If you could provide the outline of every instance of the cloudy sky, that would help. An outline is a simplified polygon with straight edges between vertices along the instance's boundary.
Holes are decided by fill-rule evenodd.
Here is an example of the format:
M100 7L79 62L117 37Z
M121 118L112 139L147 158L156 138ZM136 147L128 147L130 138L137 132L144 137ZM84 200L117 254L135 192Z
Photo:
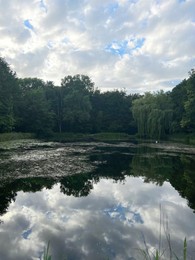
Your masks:
M62 78L68 75L83 74L89 75L98 88L103 90L126 89L128 93L142 93L146 91L155 91L161 89L170 90L183 79L188 77L188 71L195 67L195 0L92 0L33 0L29 1L19 0L0 0L0 56L5 58L19 77L37 77L46 80L52 80L56 85L60 84Z

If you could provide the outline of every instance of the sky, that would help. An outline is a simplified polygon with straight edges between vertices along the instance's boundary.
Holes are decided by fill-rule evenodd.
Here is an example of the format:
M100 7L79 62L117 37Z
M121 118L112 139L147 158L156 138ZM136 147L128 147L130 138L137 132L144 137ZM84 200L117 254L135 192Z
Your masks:
M111 91L115 89L125 90L129 93L143 93L147 91L157 91L161 89L169 91L184 79L188 77L188 72L195 67L195 0L65 0L33 0L29 1L19 0L0 0L0 56L6 59L18 77L37 77L47 81L53 81L55 85L60 85L62 78L69 75L83 74L89 76L97 88L103 91Z

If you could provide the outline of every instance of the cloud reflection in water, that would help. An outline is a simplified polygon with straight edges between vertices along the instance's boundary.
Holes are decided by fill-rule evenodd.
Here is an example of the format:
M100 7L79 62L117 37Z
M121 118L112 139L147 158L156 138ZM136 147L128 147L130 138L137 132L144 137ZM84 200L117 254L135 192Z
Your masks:
M3 222L0 226L0 259L8 260L39 259L45 245L50 241L51 248L51 252L53 259L59 259L64 256L70 259L107 259L139 259L140 255L137 249L144 247L143 243L142 234L143 234L149 246L156 246L158 242L159 232L159 205L161 204L164 212L168 217L169 223L169 227L174 247L176 253L180 254L184 236L189 239L188 245L189 250L193 250L195 228L195 218L193 212L187 205L186 200L180 197L178 193L170 184L166 182L160 187L150 183L144 183L142 178L127 177L125 184L117 183L107 179L101 179L99 183L94 184L94 188L90 194L86 197L76 197L64 195L60 190L60 184L55 184L51 190L44 188L41 192L31 193L18 192L15 202L11 203L6 214L1 217ZM164 240L164 247L167 241Z

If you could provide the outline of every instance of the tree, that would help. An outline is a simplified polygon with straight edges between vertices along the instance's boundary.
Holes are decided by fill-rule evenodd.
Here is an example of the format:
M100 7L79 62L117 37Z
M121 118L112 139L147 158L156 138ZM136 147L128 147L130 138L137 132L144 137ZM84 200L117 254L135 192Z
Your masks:
M9 132L13 130L15 123L15 116L14 114L15 104L14 102L18 92L18 89L16 75L10 68L8 64L4 59L0 58L0 132Z
M76 132L84 132L89 131L89 127L88 127L90 119L91 105L90 95L93 93L94 89L94 83L92 82L91 81L89 77L84 75L76 75L74 76L68 76L63 79L62 80L61 86L62 90L61 89L61 94L63 94L62 108L63 110L63 119L65 123L65 130Z
M170 96L162 91L152 94L148 92L142 97L133 101L133 105L132 109L133 115L137 123L138 129L138 134L142 137L157 138L159 139L163 137L170 132L173 111L172 109L172 105Z
M63 97L62 88L60 87L54 87L56 86L49 88L50 89L46 91L49 92L49 101L51 105L51 109L53 113L54 127L54 131L61 133L63 129ZM47 94L48 97L48 93Z
M53 126L53 112L51 108L50 102L47 97L46 86L48 85L41 80L34 78L19 79L19 84L21 91L21 95L20 106L18 110L18 123L17 130L24 132L33 132L39 135L47 135L51 133Z
M184 110L183 115L181 121L181 127L187 131L190 132L195 132L195 71L192 69L189 73L189 78L186 82L185 86L186 94L186 99L184 102Z
M187 97L187 92L186 88L187 80L184 80L175 87L173 89L170 94L173 106L173 118L172 122L171 129L173 133L178 133L183 131L181 124L181 122L183 115L185 111L184 106L185 101L186 103Z
M93 131L96 132L100 131L107 132L119 132L134 133L136 129L133 123L134 120L130 108L132 105L132 100L136 97L133 95L126 96L125 91L113 90L115 91L111 91L102 93L99 91L94 92L92 99L92 117Z
M89 93L94 91L94 84L88 76L84 75L76 74L78 75L71 76L69 75L62 79L61 84L61 86L66 88L67 89L75 89Z

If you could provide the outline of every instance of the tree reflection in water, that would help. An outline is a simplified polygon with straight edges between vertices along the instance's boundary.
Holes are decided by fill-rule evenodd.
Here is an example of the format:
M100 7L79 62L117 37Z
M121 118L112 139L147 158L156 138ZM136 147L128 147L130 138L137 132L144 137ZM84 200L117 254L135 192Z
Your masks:
M117 182L125 182L126 176L143 177L145 183L153 182L161 187L165 181L170 183L180 194L182 197L187 199L190 207L195 211L195 177L194 173L195 165L195 157L182 154L171 154L160 152L159 150L146 147L133 148L131 147L103 146L95 149L88 155L89 159L88 164L95 166L91 172L81 172L77 174L70 172L71 176L60 177L56 177L54 172L54 176L44 177L34 177L14 179L11 175L11 172L14 168L14 164L6 165L6 169L1 167L1 171L5 174L6 170L8 174L8 179L4 178L0 185L0 213L1 215L5 213L11 201L13 201L18 191L31 192L41 191L44 188L51 189L54 184L60 183L61 192L69 196L71 195L76 197L87 196L93 188L94 184L99 182L101 178L112 179ZM27 165L29 169L31 165Z
M0 242L7 241L7 244L17 241L17 247L22 247L24 239L28 245L33 242L35 253L40 246L40 241L48 241L51 236L52 240L53 254L58 260L60 251L72 259L103 259L107 256L111 259L118 259L119 255L123 259L133 259L132 247L142 247L140 233L145 233L150 244L155 246L159 222L158 211L160 200L166 199L166 209L175 218L172 226L177 229L178 224L184 229L183 220L189 222L186 227L188 233L192 232L191 225L192 216L187 207L181 212L181 207L177 205L178 195L172 187L176 189L182 197L187 199L190 207L195 211L195 178L193 172L195 168L194 156L180 153L169 153L162 150L139 146L131 146L127 144L115 145L90 145L68 145L62 149L47 151L47 156L51 156L51 160L44 159L30 161L21 159L16 161L12 160L9 165L9 160L1 163L0 204L0 213L5 223L1 223L2 231L13 229L13 239L5 236ZM180 248L178 237L176 234L174 240L176 248ZM37 168L40 175L31 176L31 172ZM175 202L170 201L171 196L176 196ZM183 236L186 230L181 230L179 235ZM43 155L45 151L38 151ZM163 195L167 191L171 194ZM18 239L18 231L20 235Z

